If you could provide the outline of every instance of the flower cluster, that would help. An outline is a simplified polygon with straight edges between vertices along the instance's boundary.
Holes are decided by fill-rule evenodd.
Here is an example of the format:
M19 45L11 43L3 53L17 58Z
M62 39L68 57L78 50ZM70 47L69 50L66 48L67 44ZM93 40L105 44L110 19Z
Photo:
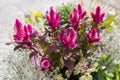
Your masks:
M61 34L60 35L60 40L65 48L71 48L71 49L76 47L77 46L76 41L77 34L75 30L73 29L69 30L70 31L66 30L63 30Z
M86 11L83 11L81 5L79 3L78 8L74 8L71 14L69 15L70 19L70 23L72 27L76 30L78 30L80 28L80 24L82 20L85 16L86 15Z
M41 58L41 64L40 62L41 66L41 71L43 71L47 70L50 66L51 65L49 60L43 58L42 60Z
M96 29L92 28L94 29L91 29L89 33L86 33L86 36L88 40L88 43L93 43L101 41L100 40L100 35L101 34L97 33Z
M59 67L60 71L59 73L64 75L64 77L66 77L65 75L67 70L71 71L72 73L69 74L72 75L68 77L67 76L68 80L75 78L75 79L75 80L78 80L78 78L76 79L76 77L77 77L86 73L89 68L91 68L91 63L93 63L88 60L88 57L91 57L93 53L93 51L97 50L98 47L101 47L101 44L99 43L101 39L99 30L104 30L99 27L103 27L105 25L100 25L98 24L104 23L104 13L102 13L100 6L97 7L95 13L91 12L91 17L87 16L87 12L83 10L80 4L78 4L78 6L70 11L67 12L69 12L67 17L68 17L69 20L66 21L61 19L65 19L60 17L64 15L57 12L52 8L46 13L45 18L46 22L45 20L44 26L46 29L45 33L43 35L39 35L38 31L35 30L30 24L24 25L17 19L16 20L14 27L15 31L15 35L13 37L17 45L14 50L16 50L20 48L25 49L27 49L31 51L29 58L32 64L35 68L37 70L43 71L43 72L51 70L53 70L58 67ZM62 21L63 21L67 22L65 24L61 24ZM79 64L79 68L76 69L76 68ZM88 21L92 22L90 23L90 25ZM77 69L77 74L76 72Z
M29 45L31 45L31 42L30 41L33 35L36 37L38 36L38 32L30 25L29 24L27 25L22 25L22 24L17 18L14 26L15 33L14 38L15 42L19 43L23 43Z
M98 23L103 22L103 19L105 14L100 12L102 11L101 10L99 5L96 9L96 12L95 13L91 13L93 20L96 24L100 24Z
M55 31L57 28L58 26L59 28L60 22L60 15L59 14L54 12L53 8L51 8L49 14L46 15L46 19L48 23L48 24L50 27L51 28Z
M82 47L84 43L83 42L84 40L82 41L82 37L79 37L83 34L86 34L83 39L86 39L87 44L93 44L97 42L100 42L100 35L96 28L94 28L94 26L91 27L89 32L87 34L86 31L82 32L79 32L82 30L87 27L83 27L82 20L84 21L84 19L86 15L86 11L83 11L81 6L79 3L76 9L75 7L69 15L69 22L67 26L70 26L67 28L66 26L62 28L62 27L60 24L60 14L55 12L56 11L52 8L50 8L50 9L46 15L46 19L49 29L51 29L51 32L47 31L46 32L44 35L39 37L38 33L30 24L26 25L22 25L22 23L17 19L16 18L15 27L15 33L14 38L15 42L17 42L20 46L20 44L27 45L26 49L27 48L28 50L29 48L32 53L30 55L30 60L34 67L37 69L38 65L39 66L37 61L38 61L39 56L43 57L42 58L39 62L41 66L41 71L45 71L51 67L49 66L54 66L53 61L50 61L50 59L49 55L51 55L56 52L58 54L59 52L59 56L63 58L63 62L64 61L65 61L65 65L70 69L68 65L66 63L66 59L64 59L66 57L71 53L71 58L75 58L72 56L76 54L77 57L77 49L85 50L84 49L83 47ZM92 15L93 21L97 23L98 24L103 21L104 13L101 14L100 11L101 11L100 7L97 7L96 9L96 13L94 14L93 12ZM39 50L40 46L36 44L38 44L39 43L45 47L47 48L46 49L44 54L43 56ZM52 38L52 40L50 43L50 44L46 41L47 37ZM35 37L37 37L38 37L35 43L33 42ZM69 59L70 61L70 65L72 61L73 62L71 59L68 58L67 60L69 63ZM47 47L48 46L49 46L55 49L49 50L52 48ZM83 53L86 54L86 53L87 52ZM78 55L80 55L79 52ZM23 47L22 45L21 47ZM84 47L86 47L85 45ZM90 47L89 45L88 47ZM58 53L57 51L58 49ZM65 56L62 56L63 55Z

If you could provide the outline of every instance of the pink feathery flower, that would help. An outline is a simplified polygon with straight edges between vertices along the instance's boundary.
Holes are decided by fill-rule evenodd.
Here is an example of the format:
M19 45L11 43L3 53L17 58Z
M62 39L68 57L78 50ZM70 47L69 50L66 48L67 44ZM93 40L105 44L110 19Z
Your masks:
M62 43L65 48L70 48L71 49L76 48L77 44L76 45L76 40L77 34L75 30L73 29L69 30L71 31L65 30L60 34L59 39Z
M38 37L38 32L34 30L34 28L30 25L28 23L27 27L26 25L22 25L22 24L17 18L14 26L14 27L15 32L14 39L16 42L29 42L31 38L31 37L33 34L34 32L36 37L37 35Z
M79 3L77 8L74 8L74 9L70 15L69 14L70 22L71 26L76 30L79 30L80 28L80 23L85 16L86 15L86 11L83 11L81 5Z
M92 44L91 43L99 42L100 40L100 35L96 30L94 27L93 29L91 29L89 33L86 33L86 35L88 42L88 43Z
M95 13L91 13L91 15L93 19L93 21L97 24L101 23L102 21L103 23L103 20L105 13L103 13L102 14L101 9L99 5L96 9L96 12Z
M57 28L58 26L59 28L60 22L60 14L59 13L55 13L55 12L52 7L50 10L50 13L49 11L47 15L46 13L46 19L48 23L48 24L52 30L53 28L54 32Z
M24 40L29 41L30 40L34 30L32 26L28 24L27 27L25 24L24 28L25 34ZM37 34L36 33L36 35L37 35Z
M16 19L14 27L15 32L14 39L16 42L22 42L23 41L25 36L23 26L21 22L17 19Z
M50 68L51 64L49 60L45 58L42 58L40 62L41 66L41 71L45 71Z

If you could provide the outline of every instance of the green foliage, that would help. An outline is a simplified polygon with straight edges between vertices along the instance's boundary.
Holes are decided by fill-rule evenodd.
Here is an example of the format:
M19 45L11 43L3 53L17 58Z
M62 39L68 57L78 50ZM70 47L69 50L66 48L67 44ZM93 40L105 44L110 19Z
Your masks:
M106 33L112 32L111 31L114 29L115 25L114 21L117 15L108 15L106 20L104 21L103 26L107 27L106 28L105 32L106 30Z
M86 74L85 74L78 79L80 80L93 80L91 75L88 73Z
M61 18L61 23L62 25L68 23L69 23L69 15L72 10L75 6L74 4L70 3L69 3L66 5L63 4L62 6L56 8L56 10L59 14L60 12Z
M101 57L99 63L99 67L98 65L99 69L104 70L104 69L111 73L112 73L116 70L118 66L114 64L113 60L114 62L114 60L111 56L111 55L106 56L104 55L102 56Z
M53 54L49 55L49 59L51 62L53 66L60 66L61 65L60 62L61 64L60 59L60 55L56 53L51 53Z
M104 55L102 56L101 56L99 61L98 64L99 64L98 67L98 72L96 72L92 73L93 77L93 80L118 80L120 79L119 76L120 74L118 70L119 68L118 64L116 64L113 62L114 60L111 56L111 55L106 56ZM117 73L117 74L116 75L116 73ZM117 78L118 78L119 79L117 79Z
M117 80L120 80L120 64L117 70L114 74L115 74L114 78Z

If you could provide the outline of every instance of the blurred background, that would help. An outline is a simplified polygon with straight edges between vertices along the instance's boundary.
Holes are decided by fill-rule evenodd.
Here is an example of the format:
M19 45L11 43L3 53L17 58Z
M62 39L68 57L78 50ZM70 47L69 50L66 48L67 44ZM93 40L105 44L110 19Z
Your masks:
M92 11L96 8L96 6L100 5L102 8L103 12L112 14L116 14L117 16L116 20L118 28L120 25L120 0L0 0L0 80L41 80L40 77L44 76L39 72L35 72L35 71L29 62L28 59L27 53L24 54L17 52L14 53L13 50L13 46L6 46L5 43L7 42L11 42L12 40L13 30L14 22L16 18L21 19L19 20L24 21L24 15L27 14L32 11L35 12L39 11L43 12L43 14L52 6L54 7L69 3L69 2L77 4L79 3L83 6L86 11L90 13ZM120 44L120 34L118 29L116 29L109 36L114 35L115 37L111 45L112 47L114 43L114 48L116 48L110 51L117 51L118 49L118 53L120 56L120 48L119 50Z

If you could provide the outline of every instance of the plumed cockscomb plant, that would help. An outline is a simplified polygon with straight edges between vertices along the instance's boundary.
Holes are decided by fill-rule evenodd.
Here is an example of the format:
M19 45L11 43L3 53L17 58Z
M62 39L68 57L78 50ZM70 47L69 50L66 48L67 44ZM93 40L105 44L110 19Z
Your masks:
M92 56L93 57L94 50L95 51L100 51L99 48L100 50L102 44L100 43L101 39L100 32L102 32L104 25L104 19L105 13L103 13L99 5L96 9L94 14L92 11L91 16L87 16L87 11L83 10L82 6L79 3L77 6L70 9L70 11L69 11L63 9L59 9L60 11L56 11L53 7L48 10L46 14L42 19L44 19L46 23L44 25L45 30L43 35L39 35L39 30L37 31L33 24L29 23L31 24L24 25L17 19L16 19L14 27L15 33L13 37L14 38L14 42L16 45L14 49L15 50L22 48L20 49L26 49L30 51L30 54L29 59L32 64L36 70L40 70L42 72L53 72L57 74L57 76L61 77L62 78L57 80L65 80L63 79L72 80L84 80L84 78L88 80L92 80L92 78L95 79L94 76L96 74L92 75L91 74L92 72L97 73L97 69L96 69L98 65L97 62L89 60L88 58ZM67 12L67 18L64 18L64 17L63 13L61 18L61 11L68 11ZM37 20L38 24L40 20ZM65 9L68 8L64 6ZM38 27L42 27L44 26L40 26ZM55 78L54 75L53 78ZM35 19L36 20L36 16Z

